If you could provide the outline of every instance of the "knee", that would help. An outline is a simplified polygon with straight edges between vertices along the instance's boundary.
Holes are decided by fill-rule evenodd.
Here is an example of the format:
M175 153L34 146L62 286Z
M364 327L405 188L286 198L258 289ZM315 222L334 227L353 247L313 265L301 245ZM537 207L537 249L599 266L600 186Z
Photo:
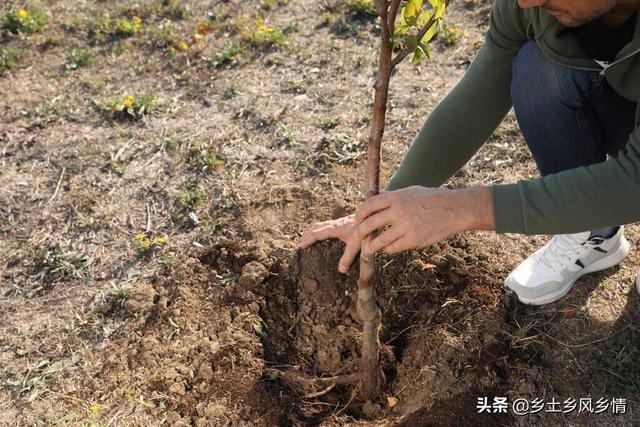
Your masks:
M547 57L535 41L528 41L519 51L513 61L512 68L511 97L515 109L523 111L539 110L541 108L551 108L555 105L562 104L570 108L578 108L582 106L593 82L593 72L577 70L557 64Z
M557 98L554 82L557 76L548 60L544 55L535 41L529 41L521 48L515 57L512 64L512 71L511 94L513 105L516 110L533 109L537 109L545 104L552 98Z

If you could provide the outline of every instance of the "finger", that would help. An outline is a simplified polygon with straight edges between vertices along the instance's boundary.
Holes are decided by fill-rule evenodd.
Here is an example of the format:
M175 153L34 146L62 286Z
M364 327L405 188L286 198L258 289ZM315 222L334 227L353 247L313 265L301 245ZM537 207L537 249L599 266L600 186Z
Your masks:
M385 253L390 254L395 254L409 249L413 249L414 246L406 235L406 234L401 237L393 242L387 245L383 249Z
M392 225L394 218L392 213L390 209L386 209L373 214L372 214L357 226L356 231L357 236L361 239L363 239L374 231L382 228L388 225Z
M360 223L368 217L375 212L388 208L391 204L391 196L387 193L383 193L372 197L366 200L356 211L356 222Z
M304 234L301 239L298 246L302 249L305 249L310 246L314 243L321 240L325 240L334 237L335 228L333 227L318 224L320 227L313 227Z
M356 257L360 251L359 241L351 243L351 239L346 245L344 253L339 262L339 271L342 273L346 273L350 267L353 263Z
M367 248L367 253L375 253L400 239L404 236L405 232L402 228L398 226L394 227L393 226L383 231L370 242Z

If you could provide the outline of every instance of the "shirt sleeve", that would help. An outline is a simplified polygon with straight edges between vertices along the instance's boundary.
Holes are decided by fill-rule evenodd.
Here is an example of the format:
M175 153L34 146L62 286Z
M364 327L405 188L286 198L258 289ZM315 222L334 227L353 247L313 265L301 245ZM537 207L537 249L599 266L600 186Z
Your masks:
M502 120L511 106L510 88L512 75L512 62L520 47L530 38L527 12L519 9L516 0L497 0L492 10L490 25L485 41L463 77L431 113L387 187L388 191L415 185L433 187L441 185L471 158ZM569 170L532 180L522 180L515 184L491 186L496 229L498 233L548 234L573 233L597 228L640 222L640 128L636 128L623 150L615 157L601 163Z
M551 174L535 180L521 180L517 184L497 185L492 187L496 231L501 233L508 232L531 234L562 234L579 232L603 227L621 225L640 221L640 127L632 133L625 147L616 157L600 163Z
M463 77L436 107L429 116L387 187L387 192L413 185L419 185L431 187L440 186L463 166L484 143L504 118L512 106L510 92L513 59L519 49L527 40L525 27L522 23L521 12L515 0L497 0L492 10L489 29L484 42Z

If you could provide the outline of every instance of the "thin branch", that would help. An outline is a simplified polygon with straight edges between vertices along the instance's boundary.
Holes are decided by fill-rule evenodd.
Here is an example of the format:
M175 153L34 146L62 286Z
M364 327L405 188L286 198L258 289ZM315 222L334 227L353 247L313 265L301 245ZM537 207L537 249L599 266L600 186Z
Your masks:
M398 10L402 0L392 0L391 6L390 9L387 20L387 23L391 37L393 37Z
M435 13L434 13L427 23L420 29L416 37L419 42L426 33L432 26L432 25L436 25L436 19L434 19ZM403 60L411 51L406 45L396 56L392 61L392 66L393 68Z
M63 167L60 174L56 187L53 194L50 199L46 202L45 207L48 207L53 201L57 195L59 191L61 184L63 178L67 167Z

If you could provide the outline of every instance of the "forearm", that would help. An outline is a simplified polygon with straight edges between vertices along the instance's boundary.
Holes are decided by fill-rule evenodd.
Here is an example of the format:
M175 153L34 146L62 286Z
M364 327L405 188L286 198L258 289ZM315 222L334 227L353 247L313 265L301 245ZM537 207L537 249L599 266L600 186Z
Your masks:
M510 92L512 52L500 48L488 39L478 53L464 76L431 113L386 189L390 191L414 185L429 187L438 187L464 166L467 162L482 145L503 119L511 106Z
M495 230L495 225L491 187L473 187L456 191L460 192L461 201L461 205L465 206L464 215L466 222L465 230L486 230L491 231Z

